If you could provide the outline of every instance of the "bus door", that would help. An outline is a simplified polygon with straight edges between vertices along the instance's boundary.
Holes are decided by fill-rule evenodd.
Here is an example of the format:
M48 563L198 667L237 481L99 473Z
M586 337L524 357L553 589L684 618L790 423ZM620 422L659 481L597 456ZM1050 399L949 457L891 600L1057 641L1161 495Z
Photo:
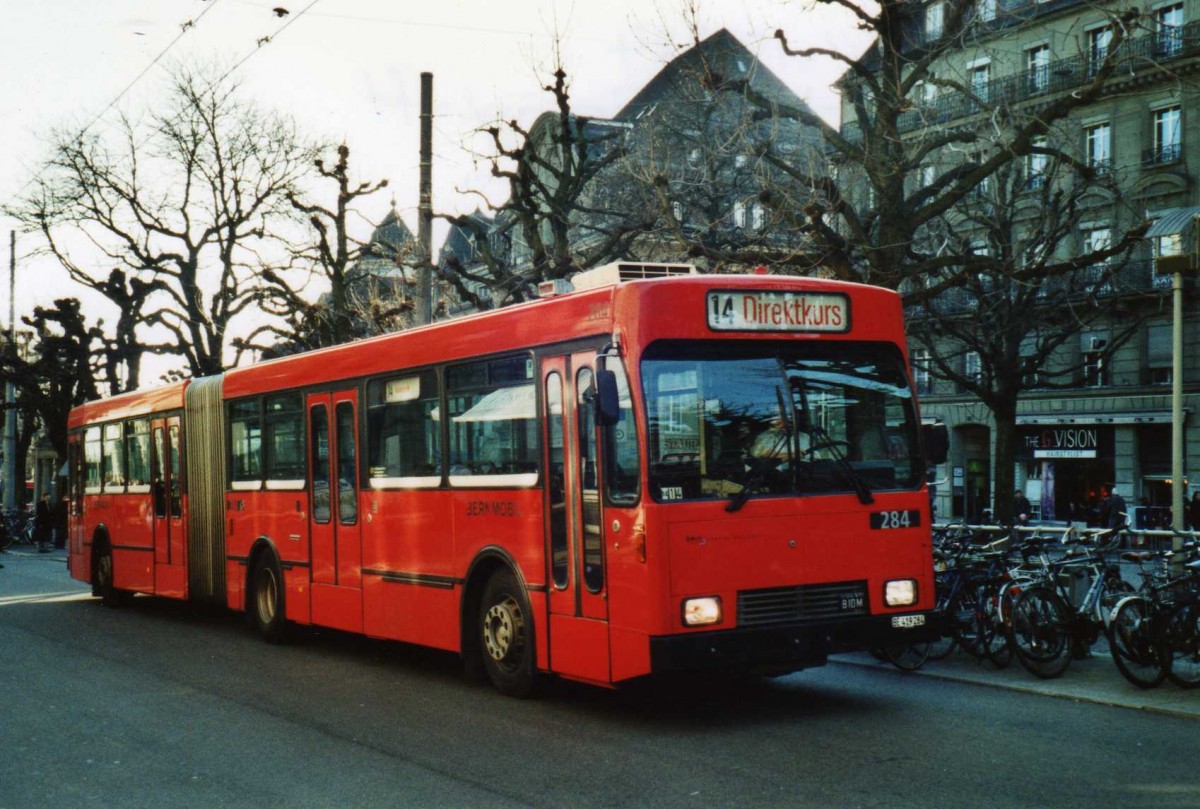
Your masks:
M68 435L68 472L69 514L68 527L68 558L72 574L80 578L75 566L82 563L81 556L83 548L83 504L84 480L83 433L75 432Z
M309 513L310 557L312 576L312 618L315 623L355 632L362 632L361 561L361 538L358 508L358 400L356 390L309 395L307 404L310 454L309 473Z
M151 420L152 459L151 468L151 504L155 569L155 593L179 598L186 597L186 578L182 500L181 448L180 420L178 416L163 417Z
M607 682L609 675L609 646L607 598L604 558L600 480L594 412L594 352L543 359L540 378L543 388L546 506L546 531L550 617L549 644L551 670L571 676Z

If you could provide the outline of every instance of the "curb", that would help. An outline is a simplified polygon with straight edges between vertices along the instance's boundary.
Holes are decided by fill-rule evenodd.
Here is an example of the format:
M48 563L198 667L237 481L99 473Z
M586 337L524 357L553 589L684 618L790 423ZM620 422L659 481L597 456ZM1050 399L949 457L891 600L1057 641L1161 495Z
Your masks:
M1200 690L1186 690L1168 682L1155 689L1139 689L1121 679L1110 687L1102 689L1090 689L1068 679L1042 680L1025 683L1005 677L1000 669L993 672L984 670L972 675L939 668L937 664L910 673L901 671L888 663L865 657L843 655L830 658L830 662L878 670L889 670L899 675L913 674L956 683L982 686L1037 696L1041 696L1135 710L1183 719L1200 720ZM1169 704L1178 701L1187 703L1184 708ZM1130 691L1117 691L1126 685ZM1148 698L1158 696L1158 700Z

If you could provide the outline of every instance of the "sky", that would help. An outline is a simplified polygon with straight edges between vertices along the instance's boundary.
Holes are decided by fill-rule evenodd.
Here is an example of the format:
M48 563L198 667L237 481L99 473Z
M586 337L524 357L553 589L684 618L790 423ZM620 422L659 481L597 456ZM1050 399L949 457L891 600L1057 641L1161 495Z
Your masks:
M701 38L726 27L817 112L831 122L837 121L837 99L829 87L843 69L830 61L787 57L771 35L778 27L786 31L793 46L832 45L855 56L868 44L845 13L808 0L351 0L0 0L0 199L12 200L26 190L45 154L46 134L54 128L108 129L121 111L134 115L153 108L172 66L208 63L231 69L250 99L294 118L308 135L351 146L351 167L362 180L388 179L391 185L362 206L368 218L381 219L392 202L415 233L418 181L420 72L433 72L434 137L433 200L435 212L468 213L480 205L477 189L502 202L502 187L489 182L473 131L502 117L529 125L553 100L541 88L553 70L556 44L571 83L572 109L581 115L612 116L673 57L692 43L688 13L693 7ZM64 294L77 294L58 270L35 256L36 235L17 233L17 316ZM0 320L7 324L8 277L0 286ZM0 214L0 229L11 231L17 225ZM435 249L445 229L435 226Z

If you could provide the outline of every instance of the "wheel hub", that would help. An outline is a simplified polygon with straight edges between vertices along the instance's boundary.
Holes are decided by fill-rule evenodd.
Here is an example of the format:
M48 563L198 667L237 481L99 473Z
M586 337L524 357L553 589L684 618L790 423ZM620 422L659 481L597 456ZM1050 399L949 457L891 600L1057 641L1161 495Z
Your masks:
M485 648L492 659L498 662L502 662L520 648L523 638L524 622L519 606L513 598L507 598L488 609L483 622L483 639Z

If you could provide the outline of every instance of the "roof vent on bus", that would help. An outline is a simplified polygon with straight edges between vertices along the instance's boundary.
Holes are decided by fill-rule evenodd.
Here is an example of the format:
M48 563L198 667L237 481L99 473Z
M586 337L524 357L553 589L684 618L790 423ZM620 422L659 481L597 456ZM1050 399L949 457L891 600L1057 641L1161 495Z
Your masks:
M579 273L572 277L571 282L575 290L584 290L613 285L623 282L635 280L644 280L696 274L697 270L693 265L681 264L636 262L616 262Z

